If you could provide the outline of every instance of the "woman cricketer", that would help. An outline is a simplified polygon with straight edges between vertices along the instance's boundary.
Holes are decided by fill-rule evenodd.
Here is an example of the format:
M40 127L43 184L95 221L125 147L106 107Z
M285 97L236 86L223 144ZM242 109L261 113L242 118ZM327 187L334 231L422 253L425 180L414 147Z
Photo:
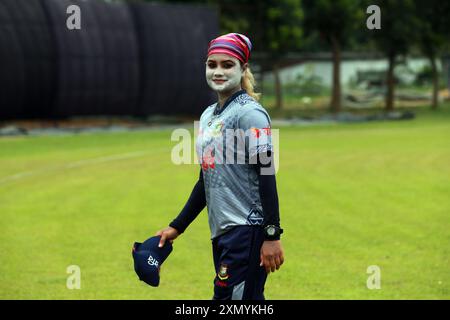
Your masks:
M161 238L159 246L163 246L166 240L172 242L181 234L207 205L208 218L211 234L215 271L213 300L264 300L264 287L268 273L277 271L283 263L284 257L280 236L283 231L280 227L279 208L273 160L273 150L270 117L264 108L258 103L259 95L254 92L254 79L248 63L252 45L248 37L237 33L230 33L216 38L209 42L206 65L206 79L209 86L217 93L218 101L205 109L200 119L199 132L196 148L201 164L199 177L186 204L178 216L164 229L156 232ZM229 138L228 132L245 132L242 134Z

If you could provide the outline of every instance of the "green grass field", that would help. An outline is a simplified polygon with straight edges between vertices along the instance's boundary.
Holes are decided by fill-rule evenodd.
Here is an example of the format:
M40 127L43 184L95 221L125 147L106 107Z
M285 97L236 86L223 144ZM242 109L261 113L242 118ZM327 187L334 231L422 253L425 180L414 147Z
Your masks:
M282 240L285 251L285 263L279 271L269 276L266 286L266 299L450 299L450 104L437 112L419 111L417 118L411 121L384 121L359 124L344 124L280 128L280 159L277 177L282 224L285 230ZM214 273L206 209L174 244L174 251L162 267L160 288L152 288L139 281L133 270L131 247L134 241L142 241L170 222L183 206L198 175L198 165L174 165L171 161L171 149L176 143L170 140L171 130L118 133L104 133L55 136L0 138L0 253L0 299L211 299ZM381 289L371 291L366 287L367 267L378 265L381 271ZM66 289L68 265L78 265L81 269L81 290Z

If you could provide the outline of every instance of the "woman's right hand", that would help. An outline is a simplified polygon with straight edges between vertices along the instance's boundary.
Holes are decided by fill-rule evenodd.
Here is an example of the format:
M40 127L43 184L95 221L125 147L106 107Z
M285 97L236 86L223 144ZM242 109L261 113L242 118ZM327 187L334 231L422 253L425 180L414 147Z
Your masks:
M166 241L169 240L171 244L172 242L173 244L173 240L177 238L179 235L178 231L174 228L169 226L164 229L161 230L156 233L156 236L161 236L160 242L159 243L159 247L163 247Z

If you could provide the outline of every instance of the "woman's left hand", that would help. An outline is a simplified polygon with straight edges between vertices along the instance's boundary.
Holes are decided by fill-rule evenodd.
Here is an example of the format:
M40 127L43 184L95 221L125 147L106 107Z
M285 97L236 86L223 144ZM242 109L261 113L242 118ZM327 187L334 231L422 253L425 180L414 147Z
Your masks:
M260 265L265 267L267 273L274 272L280 268L284 261L284 253L281 244L281 240L265 240L261 248L260 255L261 262Z

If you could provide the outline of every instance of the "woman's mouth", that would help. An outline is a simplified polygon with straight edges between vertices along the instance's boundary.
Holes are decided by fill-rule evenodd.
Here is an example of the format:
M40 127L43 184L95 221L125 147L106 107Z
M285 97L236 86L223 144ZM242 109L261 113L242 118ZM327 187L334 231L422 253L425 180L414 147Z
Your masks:
M226 82L226 80L220 79L214 79L213 82L217 84L224 84L222 83Z

